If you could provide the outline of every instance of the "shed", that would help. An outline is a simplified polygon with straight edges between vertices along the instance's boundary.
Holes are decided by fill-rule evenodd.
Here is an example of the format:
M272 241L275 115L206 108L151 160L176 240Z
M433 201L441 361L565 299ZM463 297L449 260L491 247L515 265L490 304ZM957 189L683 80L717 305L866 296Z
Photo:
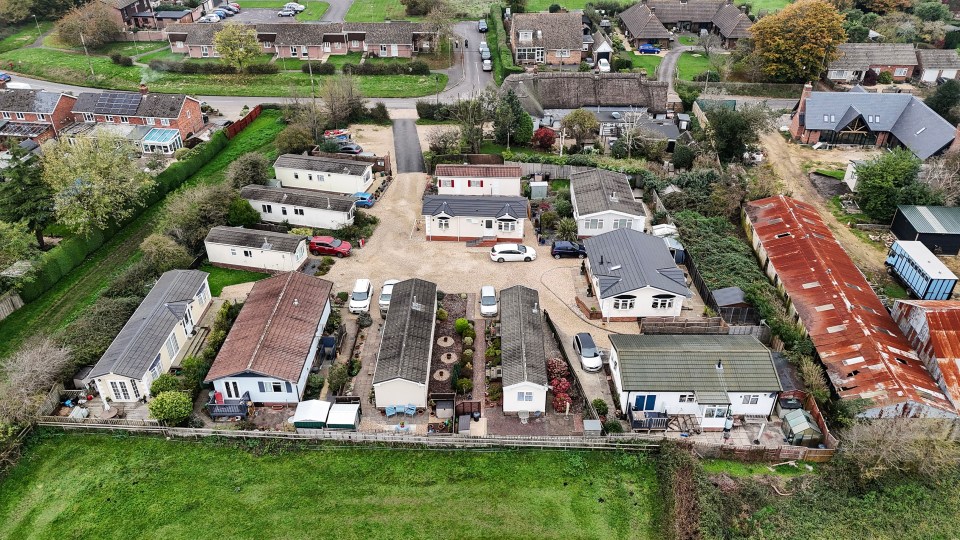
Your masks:
M726 287L711 291L713 295L718 307L751 307L750 303L746 300L744 291L738 287Z
M531 200L541 200L546 198L548 190L549 183L544 181L533 181L535 182L530 182L531 194L530 196Z
M294 416L288 419L288 423L292 423L295 428L318 429L326 428L328 415L331 408L330 402L319 400L308 400L298 404Z
M957 283L957 276L920 241L903 241L899 240L894 242L889 251L885 263L893 274L906 286L911 295L921 300L950 300Z
M960 254L960 207L930 206L899 205L890 228L894 235L900 240L921 241L933 254L954 255Z
M782 417L782 428L787 442L793 445L799 446L814 447L820 444L823 439L823 435L812 416L808 411L801 409L796 409L789 412Z
M332 430L344 430L355 431L359 428L361 412L359 404L336 403L331 406L328 414L326 428Z
M583 421L584 437L597 437L601 436L602 432L602 426L600 420L584 419Z

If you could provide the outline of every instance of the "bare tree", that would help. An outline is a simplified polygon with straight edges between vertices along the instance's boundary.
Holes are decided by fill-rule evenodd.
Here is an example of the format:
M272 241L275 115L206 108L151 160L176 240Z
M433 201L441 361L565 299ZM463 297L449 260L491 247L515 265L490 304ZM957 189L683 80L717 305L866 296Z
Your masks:
M919 175L919 180L929 186L931 190L942 195L946 206L955 206L960 199L960 152L949 152L944 155L928 161L923 167Z
M436 33L436 45L433 52L438 55L441 51L441 44L445 42L452 36L455 19L455 15L454 11L446 1L441 0L428 12L424 20L429 29Z
M437 126L427 133L427 139L429 146L429 150L437 154L459 154L462 148L463 142L459 128L447 126Z
M458 121L462 137L470 153L479 153L483 138L483 130L484 124L492 120L493 115L497 102L497 92L495 88L487 88L474 98L470 99L460 100L453 105L451 110L454 118Z
M722 44L719 36L712 33L707 33L699 36L697 40L697 46L703 50L705 56L709 57L712 51L717 48L721 47Z
M854 467L861 479L868 482L890 475L913 474L932 479L936 478L945 471L960 465L960 446L955 441L938 438L931 433L929 422L921 419L893 417L888 419L860 420L841 433L843 459Z
M72 356L69 349L58 345L48 338L39 338L27 342L11 357L5 362L0 384L0 424L15 425L22 425L30 422L37 415L37 409L43 398L55 382L61 379L72 365Z
M351 76L344 75L337 77L330 77L325 80L321 89L321 93L326 109L326 113L331 123L335 126L344 126L351 120L356 119L363 110L365 105L364 99L354 80Z

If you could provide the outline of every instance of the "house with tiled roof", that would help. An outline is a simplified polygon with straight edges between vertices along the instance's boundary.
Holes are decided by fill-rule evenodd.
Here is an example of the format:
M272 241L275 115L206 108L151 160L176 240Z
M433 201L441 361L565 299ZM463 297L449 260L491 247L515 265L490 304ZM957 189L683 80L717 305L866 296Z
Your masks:
M205 249L210 263L220 267L273 273L294 271L299 269L307 262L307 236L297 235L239 227L217 226L209 231L204 241Z
M917 52L912 44L890 43L843 43L837 46L839 57L827 64L827 78L834 82L856 83L862 82L868 69L878 74L888 72L896 82L901 82L911 78L918 64Z
M726 0L643 0L620 13L620 24L624 32L634 47L647 43L662 44L669 44L674 32L691 32L697 34L704 30L719 35L725 47L733 48L739 39L749 38L752 22L743 9Z
M948 80L953 79L957 79L960 74L960 55L956 49L919 49L916 51L918 62L919 78L920 82L933 83L937 82L941 78Z
M436 166L434 173L437 183L438 195L489 195L520 196L522 171L519 165L467 165L441 164Z
M586 238L618 229L631 229L644 232L646 216L641 202L635 200L627 176L621 173L599 169L593 169L570 175L570 193L574 216L577 224L579 238Z
M74 122L72 109L77 98L63 93L29 89L0 89L0 137L11 137L18 140L28 139L40 143L59 134L61 130Z
M274 164L276 178L280 183L280 187L311 190L351 195L367 191L373 182L372 163L327 157L290 154L285 154L278 157Z
M134 27L141 28L152 27L149 20L151 18L144 15L150 12L151 16L153 11L149 0L98 0L107 7L112 18L122 27Z
M478 196L468 195L428 195L423 200L422 211L426 240L464 241L485 240L491 243L502 242L518 242L522 241L528 220L529 204L526 197L485 195Z
M237 400L243 398L256 404L284 404L297 403L302 399L331 308L330 297L332 282L298 272L287 272L256 282L245 302L205 379L224 400Z
M248 185L241 189L240 196L248 201L254 209L259 212L263 221L274 223L286 222L294 226L318 228L332 230L353 224L356 199L352 196L341 193L255 185Z
M522 418L545 413L546 409L548 386L542 305L536 289L517 285L502 290L500 294L500 307L502 367L503 411L505 415L518 415Z
M150 93L146 85L141 85L139 92L106 91L102 92L83 92L79 94L72 108L73 117L76 122L138 126L145 126L156 131L151 138L164 141L176 132L175 140L165 142L168 148L176 149L182 146L184 141L202 130L204 123L199 100L184 94L164 94ZM154 151L146 147L145 152Z
M922 160L946 151L957 139L957 129L912 94L869 92L858 86L847 92L813 92L812 85L806 84L804 88L789 127L790 134L800 143L814 145L841 145L874 146L880 148L906 147Z
M539 64L560 65L577 65L581 62L584 32L580 13L571 12L567 13L560 12L556 13L538 12L540 13L516 13L509 20L510 42L517 65Z
M619 15L621 28L625 36L634 49L644 44L654 44L664 47L669 47L672 34L657 17L646 4L641 3L635 5L624 11Z

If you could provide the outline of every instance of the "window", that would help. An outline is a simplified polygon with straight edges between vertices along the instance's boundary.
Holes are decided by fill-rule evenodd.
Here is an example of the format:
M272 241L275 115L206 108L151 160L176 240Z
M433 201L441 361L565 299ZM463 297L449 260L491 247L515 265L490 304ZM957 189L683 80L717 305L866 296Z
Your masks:
M743 398L742 404L748 405L753 405L758 404L759 399L759 395L744 395Z
M519 40L522 41L531 41L532 39L532 31L522 31L520 32L519 33Z
M313 181L313 176L312 174L308 174L308 181Z
M294 173L293 175L294 179L299 179L299 173L295 172Z
M168 338L165 343L165 347L169 358L172 359L176 356L177 352L179 351L180 345L175 332L172 332Z
M290 49L290 55L292 56L296 56L298 51L298 50L297 46L291 46Z
M454 187L454 181L451 179L443 179L439 180L439 186L441 187L450 188Z
M517 62L525 62L523 61L535 62L542 61L543 57L543 48L526 47L521 48L517 48L516 55Z
M300 208L295 208L294 210L294 214L296 215L303 216L304 214L304 209Z
M183 48L184 44L182 41L176 41L175 43L175 47L178 48Z
M308 47L306 46L301 46L301 56L304 57L308 57Z
M613 221L613 229L619 229L621 228L626 229L632 229L632 219L617 219Z
M605 220L601 219L592 218L584 220L584 229L592 229L594 230L601 229L604 227L604 221Z
M272 205L267 204L263 204L261 205L262 209L262 212L267 213L272 213Z
M334 45L334 49L339 50L342 48L342 43L338 42L335 42Z
M896 68L894 74L894 76L899 77L904 77L907 75L908 69L906 68Z
M129 117L125 116L120 116L120 122L125 124L129 123Z
M725 418L727 414L728 407L725 405L707 405L704 410L704 418Z
M195 296L196 300L201 304L205 303L209 296L208 289L206 285L202 285Z
M533 400L533 392L526 392L522 391L517 393L517 400L522 402L526 401L528 402L532 402Z
M237 252L235 248L231 248L230 251L231 255L234 256L238 253Z
M829 73L829 78L832 79L845 79L846 77L846 72L842 70L831 70Z
M475 187L482 188L483 186L483 180L468 180L468 187Z
M134 398L138 400L141 398L141 395L137 381L133 379L130 380L130 381L133 392Z
M10 113L6 111L5 110L2 114L2 117L5 119L10 119L11 117Z
M160 122L162 126L169 126L170 124L170 123L169 119L163 118Z
M679 402L682 403L694 403L696 402L695 395L691 394L683 394L679 396Z
M319 174L318 173L316 180L319 182L323 182L324 180L324 176Z
M207 46L201 46L201 56L204 57L208 57L209 55L209 47Z
M155 125L156 123L156 118L152 117L146 117L145 120L146 125Z
M160 370L161 368L161 358L159 354L158 354L148 370L151 375L152 380L156 380L161 374Z
M516 221L504 220L498 222L498 230L505 232L512 232L516 231L516 227L517 225Z
M450 226L450 219L443 217L437 219L437 226L438 230L449 230Z
M244 250L243 253L245 257L252 258L253 255L251 250Z
M266 49L271 49L273 45L273 43L271 42L263 42L263 48Z
M273 392L277 392L275 393L283 392L283 384L280 382L274 382L270 384L272 391Z
M84 113L83 116L85 122L95 122L95 118L93 114L89 113Z
M105 121L108 122L113 122L115 121L114 116L110 115L109 115L105 117Z
M235 399L240 397L237 381L228 381L224 384L227 398L231 398Z
M382 56L386 56L388 51L388 46L385 44L381 44L380 47L380 55Z
M557 57L562 58L569 58L570 56L570 51L567 49L561 49L557 51Z
M38 114L37 116L39 121L45 121L49 119L49 115L45 114Z
M623 310L633 309L635 306L636 299L634 296L626 295L615 296L613 305L614 309Z
M24 120L25 116L23 112L16 112L15 115L17 120Z
M286 214L287 216L287 208L285 207L281 207L281 214L285 216Z
M114 399L118 401L129 401L130 398L127 387L125 382L121 381L111 381L110 384Z
M359 41L357 40L352 40L351 43L351 47L355 48L359 47Z
M674 297L669 295L656 295L652 302L652 309L669 309L673 307L674 303Z

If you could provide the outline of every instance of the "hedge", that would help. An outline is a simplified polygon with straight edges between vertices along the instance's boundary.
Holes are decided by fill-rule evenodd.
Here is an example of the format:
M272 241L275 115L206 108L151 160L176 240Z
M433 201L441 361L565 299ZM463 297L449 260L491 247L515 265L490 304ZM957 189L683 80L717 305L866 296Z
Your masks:
M209 142L203 143L194 148L192 155L186 160L173 163L165 170L156 176L154 188L144 196L141 206L125 220L109 226L103 230L94 230L87 235L68 238L49 251L43 254L35 267L33 279L19 283L20 294L25 302L31 302L50 289L61 279L80 265L88 256L99 248L123 227L134 220L148 208L160 201L171 191L177 188L216 156L229 143L226 135L222 131L215 134Z
M331 75L335 74L336 70L335 64L329 63L325 63L318 61L308 61L301 64L301 71L304 73L311 73L311 69L314 75Z
M430 120L440 121L452 119L452 112L447 104L424 100L418 100L416 103L416 108L419 118Z
M236 69L232 66L212 62L206 63L183 61L175 61L151 60L148 65L152 69L158 71L191 74L236 74Z
M243 70L247 73L252 74L274 74L278 73L280 69L277 64L253 64L248 66Z
M527 163L541 163L562 166L566 165L598 168L620 172L629 175L637 175L644 174L649 171L641 164L633 165L611 158L599 155L581 154L569 154L562 156L552 154L516 152L509 150L504 150L501 155L505 161L511 161Z
M413 61L408 63L397 63L381 64L368 62L361 64L357 64L345 63L341 69L344 74L349 74L362 76L371 75L430 75L430 71L429 67L425 62L419 61Z
M488 46L490 49L496 84L501 85L505 77L511 74L518 73L523 73L524 69L515 65L511 50L508 45L507 36L503 23L502 7L496 4L491 6L488 26L493 29L496 39L488 41Z

